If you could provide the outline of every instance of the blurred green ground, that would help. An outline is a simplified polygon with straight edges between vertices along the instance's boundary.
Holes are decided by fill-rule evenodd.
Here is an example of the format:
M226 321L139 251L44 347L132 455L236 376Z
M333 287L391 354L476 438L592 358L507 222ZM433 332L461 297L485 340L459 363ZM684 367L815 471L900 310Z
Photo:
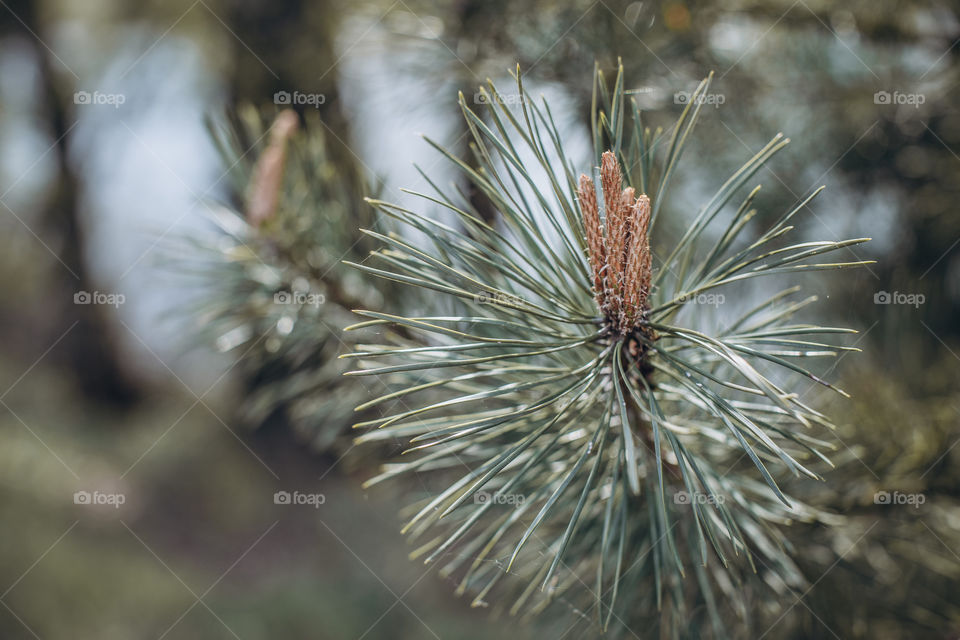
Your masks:
M173 388L132 415L120 417L91 408L41 361L3 399L11 411L0 416L0 517L5 525L0 541L0 573L3 589L0 638L97 638L102 640L144 638L371 638L488 638L496 634L525 638L517 626L492 624L483 611L469 610L469 601L454 599L448 584L406 559L393 506L363 493L356 483L336 472L326 475L331 460L317 458L284 440L252 442L262 463L201 405ZM320 508L273 504L273 491L323 492L327 500ZM121 506L74 504L73 493L79 490L123 493L127 502ZM11 386L24 371L5 361L0 381L3 390Z

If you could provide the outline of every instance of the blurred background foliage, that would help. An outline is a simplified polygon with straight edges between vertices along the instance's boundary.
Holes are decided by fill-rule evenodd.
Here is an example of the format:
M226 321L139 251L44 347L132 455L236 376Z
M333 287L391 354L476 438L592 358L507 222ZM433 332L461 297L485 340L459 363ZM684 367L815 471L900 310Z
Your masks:
M707 111L678 175L671 219L679 233L706 194L779 130L794 141L761 175L760 209L782 211L820 184L828 185L803 232L818 237L874 237L855 257L879 261L867 270L811 280L830 321L862 329L856 345L866 353L843 357L831 375L855 397L846 402L812 388L803 395L839 419L837 466L823 486L799 482L794 494L843 516L838 526L798 528L794 535L812 586L771 611L759 610L751 637L960 637L960 446L960 214L960 115L956 107L960 28L956 3L771 1L679 2L334 1L192 0L164 2L6 0L0 7L0 244L0 321L5 333L0 370L0 488L6 525L0 545L0 637L476 638L502 635L558 638L571 622L558 619L530 629L494 620L450 596L451 586L406 559L392 496L385 490L364 494L357 487L372 472L340 449L317 454L281 413L271 429L246 430L237 409L252 381L233 360L186 348L197 290L156 263L164 243L183 234L210 239L209 214L236 192L204 128L205 115L245 103L272 106L276 92L323 94L322 105L293 105L316 123L356 211L361 183L379 184L392 201L406 202L398 187L424 188L415 161L439 182L463 180L436 163L419 132L466 152L466 135L456 106L457 90L471 98L487 75L501 82L518 62L531 86L561 105L564 134L586 149L593 62L608 70L622 56L633 92L653 125L672 122L687 91L712 69L720 103ZM76 506L71 496L81 490L121 491L128 499L119 509ZM319 510L274 505L272 494L282 490L325 493ZM924 495L922 506L874 504L877 490ZM122 293L122 306L73 304L80 291ZM880 292L924 295L923 305L875 304ZM124 96L121 105L77 103L75 92ZM478 194L470 194L478 209L494 216Z

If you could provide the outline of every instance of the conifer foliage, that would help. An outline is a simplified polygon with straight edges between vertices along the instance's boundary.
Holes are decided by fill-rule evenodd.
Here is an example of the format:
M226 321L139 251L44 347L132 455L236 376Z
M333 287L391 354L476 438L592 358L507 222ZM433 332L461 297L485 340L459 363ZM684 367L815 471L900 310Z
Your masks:
M529 97L517 70L518 106L489 82L482 114L459 99L472 139L473 163L433 144L494 205L500 219L489 224L460 193L432 185L416 209L372 200L384 216L398 222L398 233L364 232L381 245L367 260L351 262L361 273L428 294L439 313L406 314L389 309L358 311L366 319L352 329L377 329L377 340L363 343L349 356L358 362L350 377L376 377L389 391L360 405L381 414L360 422L361 440L409 442L407 454L387 464L369 485L416 473L435 490L411 507L404 530L417 543L413 555L440 566L478 606L487 604L516 613L535 613L559 601L607 629L649 622L676 636L722 635L734 617L746 621L749 598L803 584L780 526L827 518L781 489L789 475L818 480L828 461L830 419L804 402L794 385L808 380L833 388L813 372L815 362L846 349L833 343L849 329L800 323L793 316L816 298L797 299L795 286L770 296L759 305L739 305L728 322L705 322L717 307L696 303L706 295L734 291L747 280L863 264L823 260L823 256L868 239L787 243L785 239L819 189L754 236L754 200L760 187L741 193L758 170L789 141L777 135L718 188L677 238L659 237L672 177L698 118L710 78L701 83L668 133L645 128L638 105L625 92L622 67L611 85L596 72L592 113L594 166L577 166L568 154L548 103ZM738 305L732 293L724 306Z
M247 105L228 118L211 123L212 136L227 168L226 200L207 205L217 233L184 237L179 244L190 252L178 264L200 279L202 291L193 311L200 327L199 339L234 357L244 388L236 417L253 429L268 424L288 424L319 451L343 444L343 436L354 417L353 408L367 396L365 390L342 379L345 364L336 357L352 348L342 328L354 322L351 309L358 306L379 307L388 288L381 283L367 282L339 262L346 257L362 258L371 248L356 230L357 226L373 227L375 212L362 199L367 186L356 168L334 163L322 124L314 117L303 118L290 109L260 111Z
M250 388L240 414L256 425L281 415L323 449L340 441L351 420L360 431L356 459L375 467L387 445L403 444L406 453L385 463L367 485L393 481L411 496L403 530L414 543L413 556L437 565L475 605L530 616L553 606L574 610L575 622L615 633L631 628L657 628L664 637L721 636L749 625L755 611L805 583L783 526L799 522L833 523L832 517L789 496L790 489L818 479L829 463L831 419L804 402L797 383L833 386L816 374L819 362L851 348L837 344L850 329L802 323L794 317L816 299L798 297L799 286L771 290L759 303L742 301L745 284L762 277L776 281L808 271L860 265L824 257L868 239L789 242L788 237L819 189L779 216L757 212L751 179L788 141L778 134L726 180L689 221L670 202L670 185L699 116L711 79L701 81L670 130L648 129L619 69L612 83L597 69L593 86L591 158L570 158L548 102L530 97L517 70L515 95L503 96L492 83L481 89L483 110L459 102L472 139L470 160L432 143L497 213L494 219L477 211L463 189L442 187L424 173L430 192L416 194L413 209L359 195L365 189L356 172L332 165L324 135L289 110L264 116L249 109L215 135L235 173L234 201L214 215L222 231L215 241L189 240L201 248L200 273L215 287L199 308L207 337L224 350L236 350Z

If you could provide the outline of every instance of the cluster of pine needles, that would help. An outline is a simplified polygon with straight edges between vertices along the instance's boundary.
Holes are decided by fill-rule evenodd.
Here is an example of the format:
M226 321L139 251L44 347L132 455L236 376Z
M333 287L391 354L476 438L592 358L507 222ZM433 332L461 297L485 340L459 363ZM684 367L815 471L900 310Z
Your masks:
M757 212L750 180L788 141L778 134L726 180L691 220L669 218L669 191L712 79L702 81L669 131L647 128L619 68L612 83L597 69L591 110L592 158L570 158L548 102L531 98L516 72L517 106L488 82L481 112L459 99L474 155L468 160L430 141L497 213L493 221L481 214L461 187L443 188L423 172L429 192L409 192L421 206L408 208L374 198L362 203L329 161L319 137L300 135L292 112L235 129L265 142L239 168L240 202L219 218L228 240L205 246L219 290L203 316L224 348L242 348L258 383L259 418L281 408L328 443L344 436L345 402L361 411L356 443L404 443L405 454L384 464L368 485L415 476L403 530L414 543L413 556L439 565L476 604L515 614L536 614L558 603L613 634L641 625L675 637L724 636L732 625L748 625L756 598L770 602L805 585L782 528L792 523L829 523L832 517L789 496L784 483L818 480L829 463L831 419L804 401L796 386L807 381L843 393L817 375L818 362L849 349L835 341L852 330L794 320L816 297L798 298L799 287L774 290L756 304L738 303L747 281L862 264L821 258L868 239L786 242L786 237L820 188L777 217ZM323 304L293 304L276 296L284 292L322 295ZM225 157L245 157L248 140L234 140ZM727 291L723 310L697 301Z

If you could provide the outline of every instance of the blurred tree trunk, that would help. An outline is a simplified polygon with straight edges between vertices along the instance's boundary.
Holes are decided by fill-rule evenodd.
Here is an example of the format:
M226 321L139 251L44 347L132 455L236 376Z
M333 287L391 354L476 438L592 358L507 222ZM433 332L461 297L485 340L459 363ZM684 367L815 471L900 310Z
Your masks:
M481 40L477 35L486 33L493 21L503 14L502 0L459 0L454 11L452 50L456 52L458 59L455 63L458 90L463 91L466 100L470 103L474 102L482 78L478 79L473 69L482 59ZM470 203L484 221L490 224L496 223L497 212L489 198L464 176L462 180ZM474 169L479 169L478 164L469 147L473 139L465 119L458 118L459 130L455 132L461 150L460 157ZM477 109L480 105L471 104L471 108Z
M116 333L102 304L74 304L74 295L80 291L92 292L97 288L91 280L85 254L84 231L78 203L78 180L68 157L70 108L67 101L72 100L73 88L64 84L53 69L53 54L41 40L46 32L36 3L29 0L8 0L2 30L5 35L16 34L29 44L36 58L40 91L38 113L54 143L53 151L57 174L38 218L40 226L38 233L50 247L56 251L65 268L57 265L58 278L49 284L53 292L47 311L52 319L52 334L44 341L49 344L63 337L55 352L68 366L83 392L92 400L120 408L130 407L140 396L139 390L122 364Z
M234 35L233 63L227 77L230 104L247 102L259 105L272 103L277 92L309 94L323 96L319 104L285 104L302 114L316 110L325 129L328 149L343 179L350 181L359 194L364 173L362 162L352 149L351 123L344 111L339 90L338 61L335 45L346 10L337 3L327 0L288 0L282 3L271 0L224 0L223 5L225 19ZM354 206L366 206L361 200Z

